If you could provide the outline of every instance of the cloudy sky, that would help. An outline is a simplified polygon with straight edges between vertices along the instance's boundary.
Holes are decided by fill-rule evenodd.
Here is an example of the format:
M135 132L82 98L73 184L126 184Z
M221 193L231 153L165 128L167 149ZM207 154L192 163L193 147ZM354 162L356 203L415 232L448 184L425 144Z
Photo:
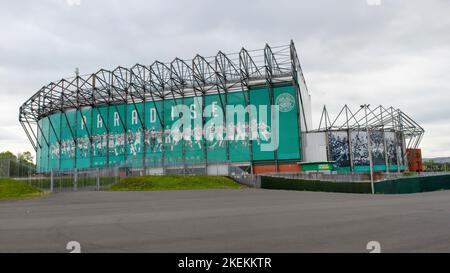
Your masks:
M18 122L18 107L41 87L62 77L73 76L75 67L79 67L81 74L94 72L101 68L111 69L119 65L130 66L136 63L151 64L154 60L171 61L174 57L191 58L198 53L207 56L214 55L217 51L236 52L243 46L250 49L262 48L266 42L272 45L288 44L291 38L295 42L313 101L314 126L318 126L322 106L326 104L332 117L345 104L355 107L363 103L398 107L422 125L426 131L422 146L424 157L450 156L450 15L450 0L376 0L256 1L211 1L89 0L23 0L19 1L3 0L0 4L0 151L9 150L19 152L32 149Z

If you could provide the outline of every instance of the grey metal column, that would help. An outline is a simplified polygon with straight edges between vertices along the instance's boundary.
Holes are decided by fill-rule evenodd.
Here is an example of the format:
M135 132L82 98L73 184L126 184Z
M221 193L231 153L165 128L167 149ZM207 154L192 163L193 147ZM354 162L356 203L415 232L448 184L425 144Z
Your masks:
M53 194L54 190L54 175L53 170L51 170L50 177L50 192L52 192Z
M98 167L96 170L96 190L99 191L100 189L100 171Z
M74 179L73 183L74 191L77 191L78 189L78 170L76 167L74 170Z
M365 113L366 125L366 129L368 144L368 151L370 170L370 175L371 189L373 195L375 192L374 188L373 169L372 155L371 146L371 140L369 128L368 124L367 109L370 105L366 104L360 106L363 107L364 107Z

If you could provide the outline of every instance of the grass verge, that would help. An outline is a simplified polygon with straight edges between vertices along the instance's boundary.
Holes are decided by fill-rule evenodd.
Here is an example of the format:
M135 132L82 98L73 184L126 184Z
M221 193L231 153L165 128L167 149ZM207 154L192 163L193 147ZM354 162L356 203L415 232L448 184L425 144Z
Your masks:
M0 179L0 200L29 198L42 196L47 194L41 190L26 183L19 181L11 179Z
M155 175L153 176L129 177L123 179L116 184L111 186L111 191L146 191L169 190L182 190L205 189L238 189L244 187L227 177L215 176L194 176L172 175L159 176Z

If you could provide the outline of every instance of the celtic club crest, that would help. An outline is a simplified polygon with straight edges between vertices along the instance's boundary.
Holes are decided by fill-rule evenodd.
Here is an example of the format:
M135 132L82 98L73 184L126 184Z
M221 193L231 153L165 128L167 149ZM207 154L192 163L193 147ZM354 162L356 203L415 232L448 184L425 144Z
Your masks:
M287 93L283 93L279 95L276 100L276 105L280 106L279 107L279 111L282 112L289 112L294 108L295 104L295 100L293 96L291 94Z

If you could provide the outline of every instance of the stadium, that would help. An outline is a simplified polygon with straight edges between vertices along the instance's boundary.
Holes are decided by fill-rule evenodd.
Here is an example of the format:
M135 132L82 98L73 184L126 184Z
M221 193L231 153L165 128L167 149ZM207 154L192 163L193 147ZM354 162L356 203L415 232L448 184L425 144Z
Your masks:
M176 58L170 63L155 61L151 66L138 64L130 68L120 67L110 71L102 69L95 73L57 81L44 86L20 107L19 120L36 153L38 173L117 167L148 174L196 174L225 175L237 173L265 173L309 171L366 172L372 167L376 171L399 172L411 169L411 154L416 155L421 151L417 149L424 132L420 126L399 109L379 107L373 109L366 105L352 112L346 105L332 122L325 107L318 128L312 126L311 96L308 90L294 43L288 45L252 50L242 48L238 53L226 54L220 51L213 57L196 56L190 60Z

